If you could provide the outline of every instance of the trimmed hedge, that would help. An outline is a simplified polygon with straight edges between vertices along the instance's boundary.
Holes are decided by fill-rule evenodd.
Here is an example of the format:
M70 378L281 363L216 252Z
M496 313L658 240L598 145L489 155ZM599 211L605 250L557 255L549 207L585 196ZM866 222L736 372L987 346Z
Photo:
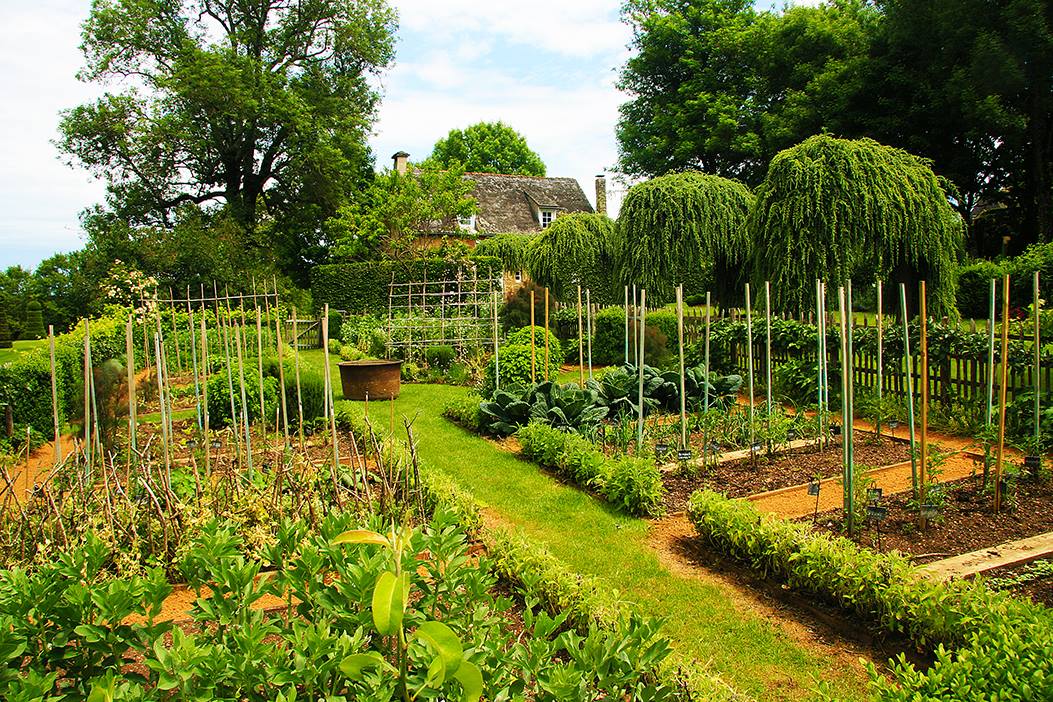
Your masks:
M28 340L38 340L44 338L46 334L44 326L42 305L36 300L31 300L26 304L25 323L21 337Z
M541 423L532 423L515 433L522 446L523 455L545 468L561 475L581 486L599 493L606 500L622 510L635 515L658 516L663 512L664 488L659 471L653 459L625 456L617 458L608 458L586 439L576 434L564 432Z
M501 277L503 268L500 260L494 257L475 256L461 263L439 258L417 259L406 261L373 261L315 266L311 272L311 289L315 305L320 308L327 303L334 309L344 310L354 313L370 313L387 315L389 299L389 285L394 277L396 283L435 281L454 278L460 273L470 281L474 274L481 279Z
M687 511L699 534L718 550L791 587L817 595L876 622L887 631L904 633L919 645L937 646L937 663L922 673L900 656L893 671L895 684L885 681L871 668L873 686L883 700L1026 700L1053 699L1053 661L1048 654L1053 648L1053 612L1041 606L987 589L982 582L937 582L921 577L907 558L897 553L883 554L864 549L844 538L813 533L807 525L761 515L749 501L729 500L708 490L692 494Z

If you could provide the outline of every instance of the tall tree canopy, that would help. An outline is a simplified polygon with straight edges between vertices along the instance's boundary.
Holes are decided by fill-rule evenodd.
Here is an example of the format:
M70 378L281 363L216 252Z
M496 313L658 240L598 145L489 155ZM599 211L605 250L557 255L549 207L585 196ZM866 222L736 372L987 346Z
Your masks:
M221 206L244 234L246 245L297 251L317 245L318 222L345 200L355 184L369 175L372 159L365 141L374 120L378 96L369 80L392 60L395 15L383 0L94 0L83 30L84 80L119 86L94 102L64 112L59 147L108 183L107 206L123 221L136 225L170 226L181 206Z
M446 137L436 142L429 160L443 167L450 167L457 163L469 172L480 172L537 176L545 176L546 168L539 155L530 149L525 138L510 126L502 122L481 122L462 129L452 129Z
M695 169L756 184L763 178L768 161L778 151L822 130L843 131L852 118L851 103L864 84L868 53L878 14L865 0L842 0L817 7L791 7L780 13L755 11L752 0L627 0L622 17L632 26L634 54L622 70L619 86L631 99L622 106L617 130L621 171L636 176L655 176L686 169Z
M391 168L380 174L362 194L338 210L337 216L328 221L326 227L335 243L337 253L346 258L367 259L383 255L394 258L403 258L413 254L420 234L449 232L457 227L457 218L470 216L477 211L477 204L471 193L473 182L464 177L464 171L458 166L446 169L427 165L419 168L411 168L403 174Z
M750 242L744 225L754 199L748 188L740 182L697 172L684 172L659 177L634 186L627 193L620 209L614 253L624 284L637 284L647 289L654 299L669 298L676 284L685 283L701 269L711 269L718 284L718 295L729 292L749 254Z
M559 216L531 242L528 254L530 276L540 285L549 287L557 299L570 300L576 297L577 285L594 290L603 299L611 297L605 289L610 287L612 262L611 255L614 233L614 222L605 215L590 213L570 213Z
M927 279L933 312L954 313L957 260L962 250L964 227L960 216L950 207L945 190L925 160L868 139L846 140L817 135L775 157L762 184L756 190L757 201L749 216L748 228L752 243L752 277L758 286L770 280L775 304L782 309L806 311L813 308L815 281L821 278L833 286L843 285L850 277L861 284L893 280L907 283L911 293L918 278Z

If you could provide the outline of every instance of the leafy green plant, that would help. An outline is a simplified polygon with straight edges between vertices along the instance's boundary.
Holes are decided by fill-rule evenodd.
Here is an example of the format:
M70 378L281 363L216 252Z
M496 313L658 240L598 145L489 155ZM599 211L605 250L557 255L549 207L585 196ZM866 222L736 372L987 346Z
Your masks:
M438 345L436 346L431 346L425 349L425 358L429 367L443 371L449 370L456 357L456 353L453 347L448 345Z

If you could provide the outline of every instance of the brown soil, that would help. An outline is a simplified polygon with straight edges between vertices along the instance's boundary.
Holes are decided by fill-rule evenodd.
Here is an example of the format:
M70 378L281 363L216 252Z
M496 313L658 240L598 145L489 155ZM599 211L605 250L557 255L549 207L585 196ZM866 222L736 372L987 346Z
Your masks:
M825 478L841 475L841 448L839 444L820 451L813 447L794 449L770 458L761 456L755 461L749 459L703 468L700 475L681 473L670 473L662 476L666 490L665 507L672 512L683 510L691 493L700 489L710 489L731 498L738 498L805 483L817 476ZM860 442L856 445L856 464L862 466L884 466L909 459L909 448L902 443L885 440L880 443Z
M41 477L47 476L54 466L55 455L54 450L54 441L41 445L30 454L28 461L22 456L8 471L8 476L13 484L13 497L20 501L24 500ZM75 452L80 450L81 444L76 436L72 435L60 436L61 455L64 459ZM10 487L5 480L0 479L0 495L6 501Z
M1053 575L1045 575L1035 579L1017 584L1011 584L1004 586L998 583L993 583L998 587L1019 597L1028 598L1037 603L1053 609ZM1041 563L1050 563L1046 561L1037 561L1032 564L991 570L984 574L984 578L988 580L995 578L999 579L1015 577L1027 572L1028 568Z
M930 661L915 651L907 640L862 625L859 621L835 606L817 603L783 586L768 581L738 564L706 548L688 520L681 515L653 522L649 542L665 566L680 577L693 577L713 584L726 594L730 606L740 611L765 619L797 644L822 656L836 661L842 670L858 672L861 681L865 676L859 670L861 658L873 663L881 670L885 670L889 659L903 653L918 666L927 667Z
M877 529L868 524L853 539L861 545L885 551L896 550L918 557L920 563L986 548L1018 539L1053 531L1053 481L1019 480L1000 514L993 512L993 494L982 489L979 476L943 484L947 499L939 516L930 521L924 530L919 529L917 511L909 506L912 498L909 492L884 497L881 504L888 508L887 516L880 524L880 545ZM831 533L842 534L842 510L838 509L819 514L815 528Z

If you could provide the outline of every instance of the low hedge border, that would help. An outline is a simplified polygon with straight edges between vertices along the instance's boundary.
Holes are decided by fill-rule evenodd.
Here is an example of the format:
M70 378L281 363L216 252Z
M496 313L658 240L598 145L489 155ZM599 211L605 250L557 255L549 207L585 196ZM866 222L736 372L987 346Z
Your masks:
M639 516L659 516L663 511L664 488L659 471L654 460L637 457L608 458L588 440L576 434L564 432L540 423L532 423L515 433L522 446L522 454L547 469L555 472L571 480L576 484L598 493L607 501L626 512Z
M1041 606L991 591L980 582L935 582L922 577L906 558L898 554L879 554L859 547L845 538L813 533L807 526L760 514L750 502L729 499L707 490L692 494L687 512L698 533L719 551L801 591L817 595L878 623L884 630L903 633L919 645L936 645L936 663L927 671L918 671L901 655L894 664L891 683L870 667L873 690L881 700L1053 700L1053 612Z
M455 515L462 528L484 544L499 577L517 586L546 605L551 612L566 611L570 613L568 620L581 630L590 623L609 631L617 630L625 619L637 611L635 606L619 598L617 592L608 589L595 578L575 573L546 549L532 542L519 530L501 526L488 526L484 523L481 506L470 492L462 488L446 474L426 464L420 464L420 479L426 506L430 511L445 510ZM678 691L677 699L719 702L748 702L750 698L737 691L716 674L703 669L701 664L674 651L655 673L659 681L666 683Z

